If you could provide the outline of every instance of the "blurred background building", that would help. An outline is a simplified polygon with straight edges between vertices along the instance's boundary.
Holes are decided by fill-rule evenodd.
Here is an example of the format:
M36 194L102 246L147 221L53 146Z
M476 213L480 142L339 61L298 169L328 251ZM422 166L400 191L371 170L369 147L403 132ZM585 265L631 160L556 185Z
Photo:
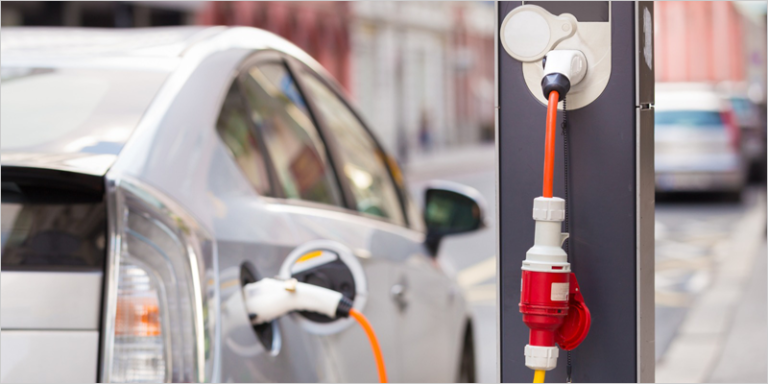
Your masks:
M182 25L228 25L251 26L271 31L293 42L318 60L351 95L385 146L404 163L414 154L494 141L493 82L494 7L492 2L216 2L168 1L85 2L4 2L2 8L2 25L73 26L119 28Z
M766 68L766 17L764 12L765 2L695 1L691 2L677 1L655 2L656 66L656 82L741 82L749 86L749 96L755 103L765 104Z

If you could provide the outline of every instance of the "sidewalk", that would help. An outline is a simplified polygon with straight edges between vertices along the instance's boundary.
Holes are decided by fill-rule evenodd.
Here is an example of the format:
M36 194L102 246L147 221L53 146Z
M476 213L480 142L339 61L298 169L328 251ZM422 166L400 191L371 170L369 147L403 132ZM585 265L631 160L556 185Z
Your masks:
M722 382L765 383L768 379L768 355L766 344L768 337L768 331L766 327L766 319L768 315L768 286L766 282L768 278L766 251L766 243L762 244L753 268L752 275L741 302L738 306L718 364L715 367L708 381L718 383Z
M766 382L768 375L766 360L768 356L766 344L766 279L768 274L766 270L765 213L765 195L761 193L759 206L734 228L735 235L730 242L719 250L716 263L716 274L711 285L694 301L669 348L656 367L656 382Z

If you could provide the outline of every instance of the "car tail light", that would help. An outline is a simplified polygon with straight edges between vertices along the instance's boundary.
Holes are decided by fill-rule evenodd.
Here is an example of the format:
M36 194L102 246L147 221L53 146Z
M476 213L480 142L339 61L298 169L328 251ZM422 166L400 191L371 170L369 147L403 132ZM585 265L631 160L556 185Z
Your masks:
M159 296L155 285L146 269L138 266L121 262L119 276L117 301L114 330L114 344L111 381L116 382L160 382L165 380L166 372L166 360L161 320L159 310Z
M730 109L721 112L721 120L726 127L728 133L731 146L733 150L738 152L740 149L740 130L738 124L737 124L735 115L732 109Z
M102 381L117 382L183 382L218 381L217 372L218 287L214 243L193 217L169 198L148 186L136 181L121 180L120 184L110 189L111 251L108 266L107 303L105 307L104 344L102 359Z

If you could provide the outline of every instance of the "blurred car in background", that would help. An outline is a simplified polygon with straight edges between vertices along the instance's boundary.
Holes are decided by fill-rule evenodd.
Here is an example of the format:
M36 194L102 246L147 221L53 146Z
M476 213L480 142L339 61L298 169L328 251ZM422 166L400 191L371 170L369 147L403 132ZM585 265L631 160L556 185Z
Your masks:
M292 44L268 32L250 28L180 27L126 30L5 28L2 37L2 381L212 382L364 382L376 379L375 363L363 331L351 326L351 319L332 319L295 313L263 326L252 326L243 297L242 284L277 275L285 258L296 248L321 239L347 247L361 265L367 280L366 296L352 300L368 316L380 339L390 378L395 381L474 381L474 359L471 317L459 286L435 256L441 237L476 230L483 224L483 205L474 189L448 183L427 189L424 212L413 205L396 162L384 151L338 86L316 61ZM318 271L315 282L345 292L355 287L334 284L334 271Z
M740 129L742 148L747 163L749 180L761 180L765 179L767 148L766 138L766 122L761 113L760 107L753 102L748 96L748 85L742 82L736 83L728 82L718 83L718 89L729 101L736 117L737 124Z
M662 83L656 85L655 124L655 156L656 190L660 192L688 192L699 191L728 193L733 199L738 199L745 184L745 174L746 168L737 121L729 102L718 93L713 85L702 83Z

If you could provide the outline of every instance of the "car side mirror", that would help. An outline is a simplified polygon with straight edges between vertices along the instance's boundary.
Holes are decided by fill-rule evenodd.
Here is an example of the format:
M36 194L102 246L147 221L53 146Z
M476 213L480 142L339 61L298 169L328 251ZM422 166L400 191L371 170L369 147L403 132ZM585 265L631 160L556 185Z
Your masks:
M444 236L475 231L485 227L484 215L485 201L478 191L470 187L461 184L445 181L434 181L429 183L425 191L425 201L424 218L427 229L426 246L433 255L437 255L440 242Z

